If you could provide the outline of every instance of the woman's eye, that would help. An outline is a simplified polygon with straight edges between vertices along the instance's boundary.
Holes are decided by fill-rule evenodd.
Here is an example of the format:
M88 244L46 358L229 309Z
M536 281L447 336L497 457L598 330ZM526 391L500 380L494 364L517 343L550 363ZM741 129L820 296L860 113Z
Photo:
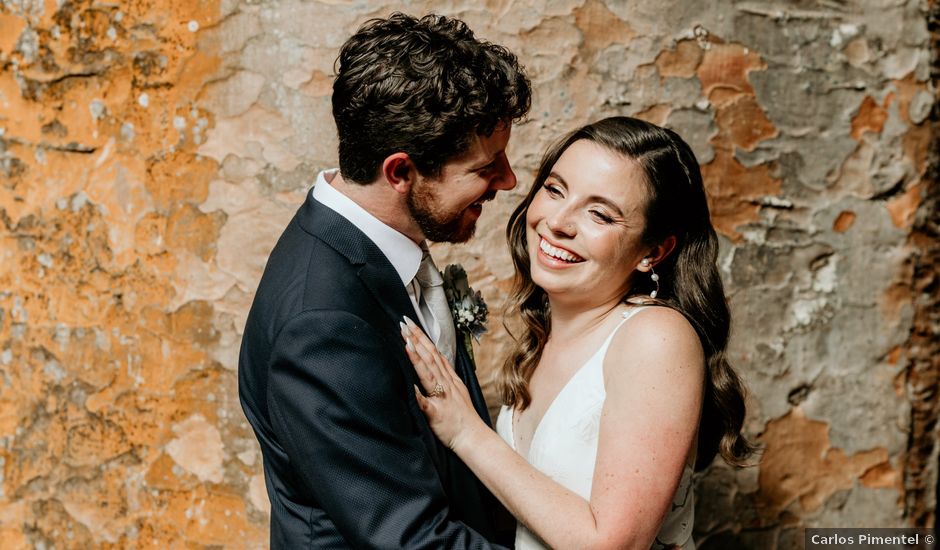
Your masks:
M592 210L591 213L594 218L599 221L608 224L613 222L613 218L600 211Z
M559 188L551 184L546 183L542 186L550 196L556 197L561 195L561 192Z

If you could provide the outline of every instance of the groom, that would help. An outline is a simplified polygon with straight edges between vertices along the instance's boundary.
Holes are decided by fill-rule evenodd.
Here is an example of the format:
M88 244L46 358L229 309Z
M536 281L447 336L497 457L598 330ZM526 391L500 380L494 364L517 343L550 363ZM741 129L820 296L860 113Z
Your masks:
M367 22L341 49L332 100L339 141L339 170L320 172L311 194L285 230L271 254L247 320L239 361L239 399L261 445L267 490L271 503L271 548L487 548L512 541L513 528L494 498L454 454L436 440L415 400L416 375L404 349L398 326L404 314L420 323L466 383L482 417L487 415L471 358L456 340L454 325L426 241L463 242L471 237L484 203L517 183L505 153L512 123L528 112L531 88L515 57L507 49L478 40L462 21L439 16L413 17L396 14Z

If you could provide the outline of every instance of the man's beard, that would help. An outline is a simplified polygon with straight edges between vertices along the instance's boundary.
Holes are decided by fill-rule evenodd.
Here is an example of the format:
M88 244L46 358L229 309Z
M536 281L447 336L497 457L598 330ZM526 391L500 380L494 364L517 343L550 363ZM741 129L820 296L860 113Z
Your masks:
M407 198L407 205L411 215L427 239L433 242L463 243L472 238L475 232L476 220L468 224L464 223L464 217L465 209L460 209L455 212L440 212L430 187L432 183L423 183L413 187Z

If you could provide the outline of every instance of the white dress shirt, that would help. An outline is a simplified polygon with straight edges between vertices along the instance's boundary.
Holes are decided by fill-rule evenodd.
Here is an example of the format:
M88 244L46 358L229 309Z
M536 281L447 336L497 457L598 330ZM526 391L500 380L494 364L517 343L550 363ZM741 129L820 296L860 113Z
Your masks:
M441 331L428 312L420 308L421 288L415 277L422 259L422 248L407 236L385 224L342 193L329 184L339 171L334 169L319 172L312 193L313 198L346 219L358 228L376 245L389 261L401 279L404 286L418 316L417 321L424 327L432 341L437 343Z

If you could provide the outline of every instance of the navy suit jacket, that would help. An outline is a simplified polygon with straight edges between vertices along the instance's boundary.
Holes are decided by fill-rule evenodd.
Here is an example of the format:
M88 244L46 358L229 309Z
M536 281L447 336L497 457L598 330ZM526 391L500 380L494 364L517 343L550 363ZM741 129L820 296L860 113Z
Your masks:
M353 224L309 195L271 253L247 320L239 360L239 394L242 407L260 442L267 490L271 503L271 548L492 548L511 544L514 526L506 511L458 458L435 438L414 397L414 385L420 384L403 346L398 324L404 314L416 319L415 311L399 276L382 252ZM463 379L482 418L490 422L471 359L459 344L455 368Z

